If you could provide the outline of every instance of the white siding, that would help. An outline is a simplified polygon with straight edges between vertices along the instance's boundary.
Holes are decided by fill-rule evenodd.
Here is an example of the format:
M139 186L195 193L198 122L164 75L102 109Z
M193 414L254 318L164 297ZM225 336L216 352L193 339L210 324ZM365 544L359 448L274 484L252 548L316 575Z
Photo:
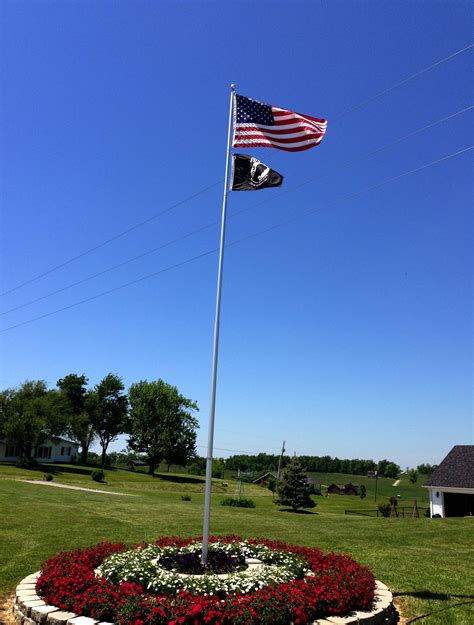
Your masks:
M439 514L442 517L444 517L444 501L443 492L439 490L433 489L429 489L430 499L430 513L432 518L435 514Z
M68 463L73 462L77 459L78 453L79 445L68 441L61 440L53 442L50 440L46 440L40 447L38 450L36 459L38 463L52 463L56 462L61 463ZM15 462L20 452L11 454L10 452L11 446L4 443L0 443L0 461L11 462ZM7 448L9 452L8 457L6 454ZM51 453L49 453L49 448L51 448Z

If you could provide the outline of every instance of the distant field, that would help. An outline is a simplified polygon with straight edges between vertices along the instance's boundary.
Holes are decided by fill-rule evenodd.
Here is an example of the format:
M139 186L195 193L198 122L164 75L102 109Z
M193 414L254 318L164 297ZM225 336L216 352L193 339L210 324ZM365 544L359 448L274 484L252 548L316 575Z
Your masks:
M388 503L390 497L399 495L398 507L412 507L415 499L419 507L429 508L429 499L427 491L421 486L425 478L412 485L406 476L402 476L398 485L392 486L397 480L390 478L381 478L377 480L363 476L334 473L309 473L312 477L326 487L332 483L341 484L353 483L366 486L366 498L362 500L358 497L352 496L330 495L331 509L341 511L347 508L375 510L380 503Z
M425 625L470 625L474 624L473 528L471 519L387 519L344 515L344 510L375 509L374 494L375 482L362 477L337 474L315 474L323 484L355 482L367 485L367 498L339 496L315 497L318 506L309 514L295 514L283 511L273 503L271 494L266 488L244 484L244 495L255 498L256 509L231 509L219 505L224 493L235 493L236 485L232 480L225 489L219 480L214 480L211 528L214 533L236 533L248 537L263 536L350 554L373 570L378 579L390 586L405 617L431 615L416 622ZM102 540L125 541L129 544L152 540L159 534L198 535L202 530L204 477L163 473L153 478L139 471L132 472L122 469L106 470L106 484L97 484L90 479L91 468L54 465L35 472L17 469L10 465L0 465L0 595L10 592L22 577L38 569L44 559L60 550L93 544ZM406 479L393 488L393 480L379 479L377 503L385 502L390 495L400 494L400 505L411 505L416 498L419 505L427 505L426 494L419 484L411 485ZM39 486L10 479L40 479L45 471L54 472L56 482L90 488L134 494L133 498ZM181 501L184 493L191 495L191 501Z

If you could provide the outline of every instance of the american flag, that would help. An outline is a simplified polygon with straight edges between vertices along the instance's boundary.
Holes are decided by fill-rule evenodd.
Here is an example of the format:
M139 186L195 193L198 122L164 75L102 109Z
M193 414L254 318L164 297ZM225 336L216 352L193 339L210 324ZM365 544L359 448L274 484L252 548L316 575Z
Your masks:
M327 121L265 104L241 95L236 95L235 106L235 119L233 147L271 147L288 151L301 151L314 147L321 142L327 127Z

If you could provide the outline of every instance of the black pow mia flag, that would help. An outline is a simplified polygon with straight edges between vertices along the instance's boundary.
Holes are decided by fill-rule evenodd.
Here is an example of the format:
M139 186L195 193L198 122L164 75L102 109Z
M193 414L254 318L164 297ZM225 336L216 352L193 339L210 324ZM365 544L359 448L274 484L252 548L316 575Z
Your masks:
M266 165L257 159L253 157L241 154L233 154L233 169L231 191L243 191L258 190L269 187L282 185L283 177L277 172L271 169Z

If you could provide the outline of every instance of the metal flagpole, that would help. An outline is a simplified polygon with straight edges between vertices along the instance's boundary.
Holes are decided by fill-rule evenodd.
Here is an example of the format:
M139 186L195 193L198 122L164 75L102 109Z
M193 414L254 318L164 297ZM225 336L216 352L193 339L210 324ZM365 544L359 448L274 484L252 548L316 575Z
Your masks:
M227 202L227 198L229 193L228 184L233 112L235 93L235 85L232 83L231 88L227 146L224 189L222 211L220 244L218 269L215 321L214 330L213 363L212 368L209 424L207 457L206 462L206 475L203 532L202 547L202 557L201 559L203 566L207 566L210 515L213 447L216 391L218 357L219 335L220 311L224 254L226 222Z

